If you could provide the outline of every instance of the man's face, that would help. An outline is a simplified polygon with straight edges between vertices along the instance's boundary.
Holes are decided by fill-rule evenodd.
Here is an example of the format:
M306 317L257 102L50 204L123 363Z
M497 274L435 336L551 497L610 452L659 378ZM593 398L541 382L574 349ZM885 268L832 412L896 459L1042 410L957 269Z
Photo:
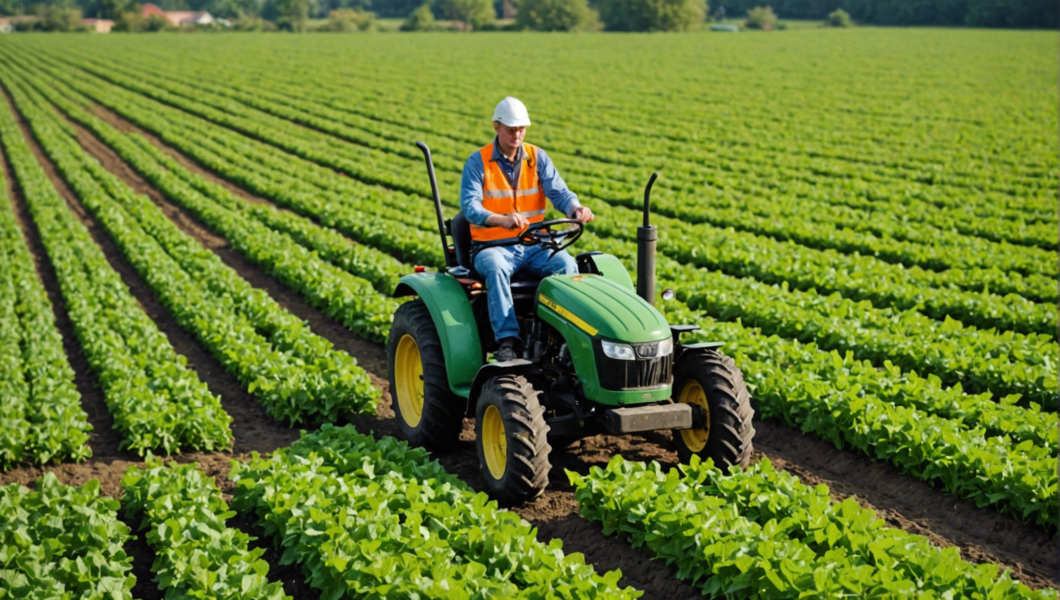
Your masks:
M498 143L500 148L505 154L510 156L516 153L525 136L526 126L512 127L507 126L495 120L493 124L498 137Z

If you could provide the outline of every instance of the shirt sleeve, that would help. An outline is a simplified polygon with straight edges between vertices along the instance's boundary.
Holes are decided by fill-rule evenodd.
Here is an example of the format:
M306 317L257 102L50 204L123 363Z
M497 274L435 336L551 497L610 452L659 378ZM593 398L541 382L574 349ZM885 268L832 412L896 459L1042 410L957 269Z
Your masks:
M575 210L581 206L576 194L570 190L554 166L551 160L543 149L537 148L537 170L543 191L556 209L564 214L569 218Z
M476 151L467 160L463 169L460 192L460 199L461 211L471 224L483 226L491 213L483 207L483 197L482 193L484 176L484 167L480 154Z

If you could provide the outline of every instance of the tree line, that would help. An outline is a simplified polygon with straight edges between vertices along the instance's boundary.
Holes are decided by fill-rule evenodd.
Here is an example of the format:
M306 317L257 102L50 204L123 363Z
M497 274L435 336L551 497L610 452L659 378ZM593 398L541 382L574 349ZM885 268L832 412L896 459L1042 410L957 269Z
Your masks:
M437 28L436 19L449 20L464 30L498 29L497 16L516 15L504 28L546 30L679 31L697 28L712 17L742 18L769 5L778 19L825 20L839 8L858 23L883 25L958 26L1022 28L1056 28L1060 22L1057 0L717 0L712 12L705 0L159 0L155 3L165 10L209 11L214 17L234 20L240 29L281 29L304 30L308 19L329 19L319 30L364 30L372 27L372 16L406 19L404 30L427 30ZM121 30L165 28L164 18L149 22L138 22L141 4L135 0L0 0L0 15L32 14L63 23L78 9L83 17L115 19Z
M963 26L1005 28L1043 28L1056 29L1060 24L1060 4L1055 0L768 0L778 17L785 19L823 20L836 9L843 9L858 23L894 26ZM718 7L725 7L726 14L737 16L763 4L761 0L715 0Z

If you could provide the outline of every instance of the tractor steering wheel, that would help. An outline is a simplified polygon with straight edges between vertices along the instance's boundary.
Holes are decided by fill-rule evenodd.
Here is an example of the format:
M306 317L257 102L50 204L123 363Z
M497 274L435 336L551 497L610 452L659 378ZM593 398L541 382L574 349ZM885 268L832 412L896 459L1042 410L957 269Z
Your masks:
M572 245L581 235L584 229L583 224L576 219L555 219L532 224L514 238L477 244L473 252L475 254L484 249L491 247L523 245L527 246L542 245L551 250L550 257ZM574 225L574 227L560 231L552 231L548 228L555 225Z
M553 254L557 253L572 245L581 235L584 229L582 223L576 219L555 219L532 224L517 237L522 245L529 246L541 244L553 250ZM572 228L559 231L553 231L548 228L554 225L564 225L564 224L577 226Z

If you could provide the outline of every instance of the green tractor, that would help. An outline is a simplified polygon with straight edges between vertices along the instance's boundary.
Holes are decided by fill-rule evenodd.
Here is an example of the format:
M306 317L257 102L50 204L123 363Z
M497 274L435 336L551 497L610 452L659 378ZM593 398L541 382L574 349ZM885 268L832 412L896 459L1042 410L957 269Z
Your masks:
M752 409L744 378L732 360L717 351L721 343L681 344L679 335L699 329L694 325L670 325L654 307L656 227L649 225L650 192L655 174L645 190L644 225L638 228L638 276L636 292L629 274L616 256L593 251L576 255L579 275L556 275L537 280L515 274L511 284L523 350L520 359L489 363L485 357L497 348L489 322L485 287L473 269L470 226L462 214L445 221L429 149L418 141L427 162L447 272L428 272L421 268L401 279L394 296L416 296L396 311L387 346L390 389L399 426L410 443L440 450L455 443L465 416L475 417L477 454L489 494L505 505L534 500L548 484L550 439L570 440L599 433L625 434L670 429L682 463L697 455L722 467L748 464L752 449ZM555 252L572 245L583 229L577 220L561 219L534 224L506 244L541 244Z

